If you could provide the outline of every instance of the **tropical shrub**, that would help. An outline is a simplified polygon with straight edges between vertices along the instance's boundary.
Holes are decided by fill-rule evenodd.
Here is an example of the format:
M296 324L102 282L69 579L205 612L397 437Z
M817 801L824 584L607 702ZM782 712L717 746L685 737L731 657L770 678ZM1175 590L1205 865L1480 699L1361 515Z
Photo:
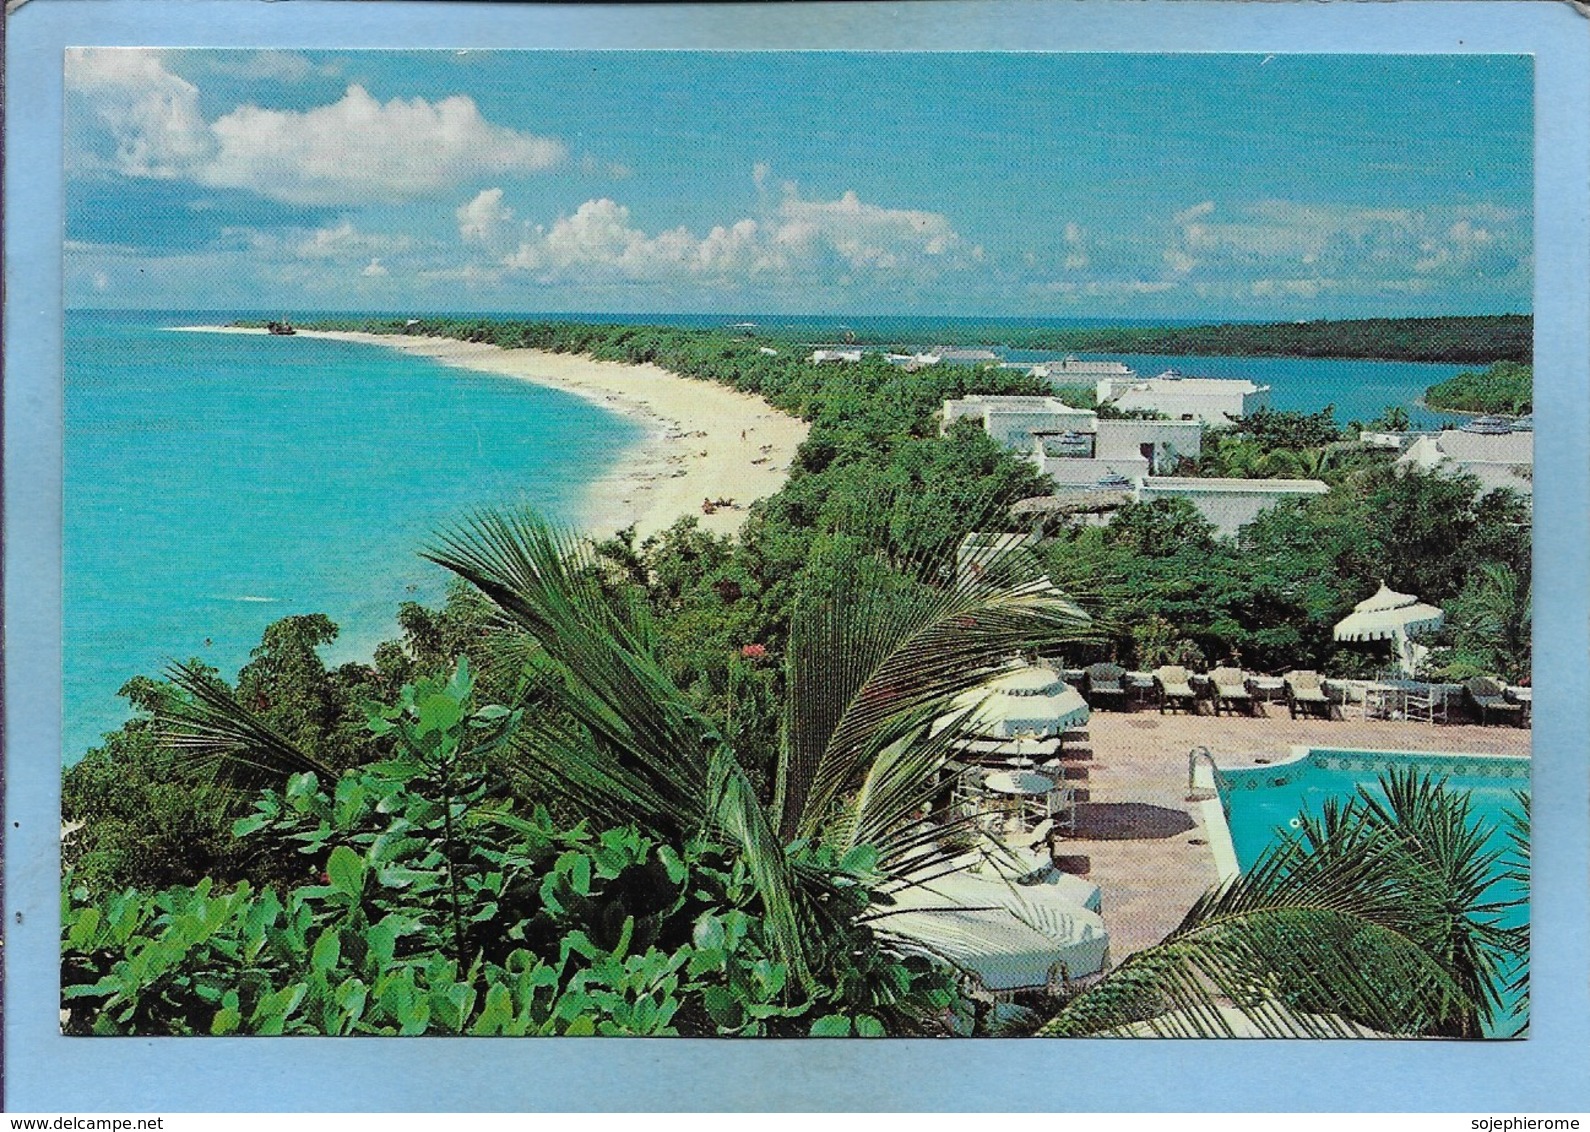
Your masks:
M109 1034L282 1034L787 1034L848 1029L858 1033L920 1032L957 1001L951 974L921 958L896 956L876 946L858 916L870 905L876 853L857 845L841 859L804 845L792 851L792 868L821 869L830 882L829 934L806 950L814 978L798 989L772 943L751 871L727 846L699 836L672 845L631 826L558 828L543 807L523 815L488 790L480 757L519 727L519 714L493 704L472 710L469 666L463 661L451 678L406 685L397 703L371 711L371 730L398 737L395 757L344 772L328 783L312 770L293 774L282 789L266 789L233 830L239 838L290 846L318 872L319 884L259 890L244 881L223 892L210 880L153 893L130 890L97 901L69 875L63 889L62 986L71 1032Z

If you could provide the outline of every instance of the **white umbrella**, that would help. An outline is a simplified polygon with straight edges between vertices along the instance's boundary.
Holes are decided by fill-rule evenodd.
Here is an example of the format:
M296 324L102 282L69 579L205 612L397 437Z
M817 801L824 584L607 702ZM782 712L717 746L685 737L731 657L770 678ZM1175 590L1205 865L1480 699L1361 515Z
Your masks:
M1000 738L1010 738L1060 735L1067 729L1084 723L1089 719L1090 709L1080 693L1063 682L1052 669L1023 666L963 695L957 702L958 712L977 707L965 726L965 731Z
M1440 608L1421 602L1415 596L1391 590L1382 580L1379 590L1371 597L1357 604L1353 612L1336 624L1333 635L1337 641L1350 642L1381 640L1393 640L1396 644L1399 662L1406 673L1412 675L1427 650L1411 641L1410 634L1440 628L1445 614Z

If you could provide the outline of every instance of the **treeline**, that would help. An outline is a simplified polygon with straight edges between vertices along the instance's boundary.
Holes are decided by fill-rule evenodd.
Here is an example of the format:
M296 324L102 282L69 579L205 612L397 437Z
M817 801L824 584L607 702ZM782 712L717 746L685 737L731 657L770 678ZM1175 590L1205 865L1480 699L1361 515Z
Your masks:
M1495 364L1480 372L1467 371L1428 388L1423 399L1429 408L1452 411L1517 416L1532 412L1532 366L1503 361Z
M844 342L912 351L935 345L1001 347L1013 349L1113 353L1299 357L1484 364L1500 361L1528 363L1532 360L1532 317L1527 314L1220 324L1178 327L1024 327L1007 323L954 321L922 330L885 322L841 328ZM446 318L424 318L411 325L403 319L360 319L304 324L321 329L363 329L381 332L453 333L457 327L479 328L480 340L495 340L498 331L486 327L513 327L532 332L524 344L553 349L552 342L610 342L661 334L705 334L732 337L729 331L683 331L671 328L545 321L502 323ZM733 336L788 345L792 350L814 341L834 341L836 326L783 320L775 326L733 331ZM263 321L236 324L263 327Z
M1528 362L1532 356L1532 317L1525 315L1312 321L1155 328L1128 327L1027 332L1002 344L1020 348L1119 353L1340 358L1425 362L1486 363L1501 360Z

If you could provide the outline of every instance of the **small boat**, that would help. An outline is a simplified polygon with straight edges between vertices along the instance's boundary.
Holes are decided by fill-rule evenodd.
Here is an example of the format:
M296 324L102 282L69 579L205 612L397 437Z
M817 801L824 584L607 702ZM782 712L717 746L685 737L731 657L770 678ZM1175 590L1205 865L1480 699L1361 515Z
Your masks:
M1490 435L1499 435L1506 434L1512 431L1512 425L1507 419L1496 416L1481 416L1473 419L1462 427L1462 431L1475 434Z
M273 321L268 322L266 326L268 334L276 336L290 336L296 334L295 330L289 322L285 321Z

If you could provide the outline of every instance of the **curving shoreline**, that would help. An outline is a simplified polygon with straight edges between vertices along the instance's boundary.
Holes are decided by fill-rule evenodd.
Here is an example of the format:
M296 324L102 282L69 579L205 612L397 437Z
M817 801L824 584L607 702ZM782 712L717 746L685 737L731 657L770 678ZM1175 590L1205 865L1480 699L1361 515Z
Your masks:
M600 537L634 523L641 538L667 528L685 514L695 517L703 528L719 535L734 533L745 520L750 503L777 492L785 480L797 448L810 427L757 398L713 383L683 377L654 365L635 365L530 349L508 349L447 338L394 336L358 332L297 330L295 335L380 346L428 358L450 366L508 377L563 390L637 421L646 429L646 439L615 454L614 465L590 485L580 513L582 526ZM184 332L266 334L264 329L213 326L171 327ZM733 506L703 514L702 500L733 499Z

